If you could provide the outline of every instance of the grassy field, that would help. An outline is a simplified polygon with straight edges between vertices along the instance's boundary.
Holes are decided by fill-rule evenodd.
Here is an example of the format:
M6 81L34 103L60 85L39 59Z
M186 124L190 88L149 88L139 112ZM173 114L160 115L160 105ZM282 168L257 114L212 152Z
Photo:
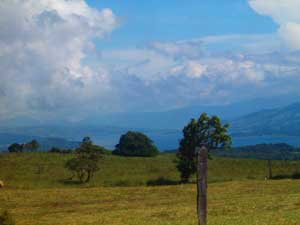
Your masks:
M0 154L0 180L4 180L8 188L37 189L41 188L70 187L94 187L103 186L107 187L122 186L140 186L155 185L160 180L164 180L163 184L172 184L179 181L179 174L176 169L175 161L176 159L175 154L162 154L154 158L122 157L110 155L106 155L99 163L100 171L96 173L92 181L86 185L80 185L76 182L70 182L68 179L72 174L64 168L65 162L73 155L69 155L50 153L27 153L25 154ZM223 158L213 158L209 163L209 183L229 181L254 180L264 180L267 173L266 161L262 160L239 159ZM299 170L300 173L300 161L273 161L273 175L286 177Z
M83 225L87 224L94 225L190 225L196 225L195 198L196 194L195 185L180 185L153 187L123 187L73 188L60 188L24 190L20 189L9 189L0 191L1 208L9 209L19 225L58 225L62 224L73 225ZM269 225L273 224L284 225L300 224L300 181L280 180L282 181L240 181L213 183L209 185L209 224L216 225L250 225L254 224L261 225Z
M101 163L101 170L96 175L95 179L89 185L81 185L75 182L68 182L67 178L71 175L63 168L64 162L72 155L66 155L43 153L28 153L24 154L0 154L0 180L4 181L7 186L0 190L0 210L8 209L16 220L17 224L24 225L57 225L61 224L74 225L88 224L97 225L183 225L196 224L196 193L195 184L177 184L179 177L174 164L175 156L171 154L162 154L155 158L126 158L108 155ZM288 179L268 181L264 180L266 173L266 161L220 158L209 161L209 224L214 225L245 225L300 224L300 180L292 180ZM273 165L274 175L285 177L300 169L300 162L285 162L275 161ZM177 185L155 186L162 183Z

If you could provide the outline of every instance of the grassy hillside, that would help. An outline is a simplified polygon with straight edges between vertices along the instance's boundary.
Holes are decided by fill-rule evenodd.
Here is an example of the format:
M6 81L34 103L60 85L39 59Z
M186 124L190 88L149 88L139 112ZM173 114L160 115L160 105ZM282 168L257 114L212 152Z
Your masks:
M65 162L73 155L68 155L52 153L26 153L24 154L0 154L0 180L4 180L9 188L25 188L30 189L35 188L68 187L73 187L82 186L74 181L67 180L72 175L64 167ZM174 160L176 160L175 154L162 154L154 158L122 157L110 155L106 155L99 163L100 171L95 174L95 176L88 186L90 187L101 186L139 186L154 185L158 183L169 184L175 183L179 181L179 177ZM267 173L266 162L262 160L219 158L215 158L209 161L209 182L216 182L253 179L263 180ZM300 170L300 161L273 161L273 174L283 176L290 175L296 171Z
M118 187L110 188L106 187L88 188L60 188L27 190L19 189L5 189L0 191L1 208L6 208L10 210L18 225L130 225L197 225L195 201L196 193L195 185L179 185L155 187ZM300 217L300 181L282 180L284 181L238 181L209 184L208 201L208 216L209 224L214 225L299 225Z
M58 225L62 224L79 225L179 225L189 225L196 224L196 189L195 184L178 184L179 176L174 164L175 154L162 154L154 158L130 158L108 155L100 162L101 169L90 184L83 185L65 180L71 175L64 167L64 163L73 155L42 153L26 153L24 154L0 154L0 180L4 181L7 186L0 190L0 210L8 209L19 225ZM209 224L218 225L247 225L251 224L264 225L282 225L299 224L300 218L300 180L264 180L266 172L266 163L262 160L215 158L209 162ZM274 176L290 175L300 168L300 162L293 161L287 162L273 161ZM170 185L157 186L160 184L168 184Z

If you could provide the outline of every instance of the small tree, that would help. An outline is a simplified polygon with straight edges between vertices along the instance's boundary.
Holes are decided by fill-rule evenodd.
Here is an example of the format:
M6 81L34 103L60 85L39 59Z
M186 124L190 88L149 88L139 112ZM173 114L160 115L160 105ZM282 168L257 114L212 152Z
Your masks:
M192 119L190 123L183 129L183 138L180 142L180 147L177 155L178 159L177 167L181 174L181 180L187 183L191 175L197 172L197 202L198 224L205 225L207 224L207 170L208 150L220 148L226 148L230 146L231 142L231 138L227 131L229 126L228 124L222 125L221 120L216 116L209 117L206 113L203 113L198 120Z
M37 140L33 140L29 142L24 145L24 147L27 151L31 151L33 152L38 150L40 146L39 142Z
M126 156L138 156L149 157L156 156L159 152L157 148L154 144L152 140L144 134L140 132L134 132L130 131L123 135L122 135L119 141L119 144L116 145L116 149L113 152L113 154L121 155Z
M203 113L198 120L193 119L184 127L183 132L183 137L180 143L179 151L177 154L178 159L177 162L177 168L181 174L181 178L182 182L188 182L191 175L195 173L197 166L196 167L197 159L195 149L200 146L204 144L208 150L220 148L228 148L231 144L231 138L228 132L229 125L227 124L223 125L219 117L215 116L210 117L207 113Z
M8 148L8 151L11 153L16 153L23 152L23 146L22 144L14 143L15 144L11 144Z
M86 183L90 181L90 180L93 176L95 172L99 170L98 163L99 159L103 156L104 152L104 148L94 145L89 137L85 137L82 142L79 148L75 150L76 157L71 159L66 162L65 167L74 173L82 183Z

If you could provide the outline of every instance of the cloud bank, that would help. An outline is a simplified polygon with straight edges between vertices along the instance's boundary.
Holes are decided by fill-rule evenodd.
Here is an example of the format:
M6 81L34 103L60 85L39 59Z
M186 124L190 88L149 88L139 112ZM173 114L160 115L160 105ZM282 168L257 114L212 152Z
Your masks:
M23 116L53 121L59 119L76 121L97 113L120 111L155 111L191 105L210 104L223 104L260 97L265 97L284 94L297 95L300 83L300 53L296 50L300 49L300 18L296 10L300 3L290 0L253 0L248 3L259 14L272 17L279 26L277 34L255 35L234 35L214 36L171 42L152 42L142 47L99 51L93 41L105 38L119 26L118 17L109 9L98 10L90 7L84 0L1 0L0 5L0 115L0 120Z
M262 15L269 16L279 25L279 34L284 42L285 45L292 50L300 50L300 16L299 12L300 2L297 0L250 0L249 4L256 12Z

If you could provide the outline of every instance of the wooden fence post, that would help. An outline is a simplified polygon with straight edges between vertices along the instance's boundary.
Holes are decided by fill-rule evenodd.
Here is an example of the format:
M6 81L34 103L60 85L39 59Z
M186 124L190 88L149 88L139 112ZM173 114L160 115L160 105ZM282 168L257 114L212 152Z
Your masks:
M273 178L272 173L272 166L270 158L268 161L268 179L272 179Z
M197 155L197 203L198 223L200 225L207 225L207 170L208 152L207 148L203 145L201 148L197 147L196 149Z

